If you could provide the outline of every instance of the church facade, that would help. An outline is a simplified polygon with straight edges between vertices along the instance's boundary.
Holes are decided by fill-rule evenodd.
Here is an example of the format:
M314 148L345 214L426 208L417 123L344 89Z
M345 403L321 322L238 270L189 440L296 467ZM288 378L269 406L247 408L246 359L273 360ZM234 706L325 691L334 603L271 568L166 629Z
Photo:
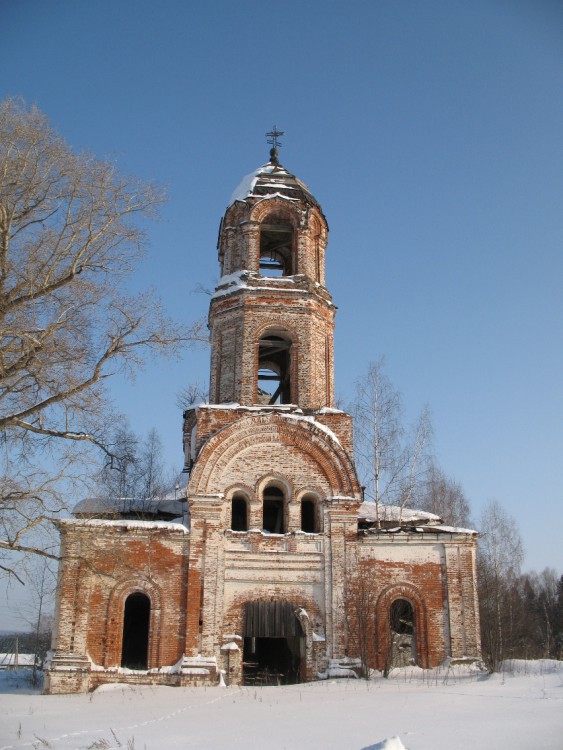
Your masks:
M210 304L211 365L209 401L184 412L184 447L189 478L185 501L149 502L140 513L134 502L119 507L86 502L77 505L74 518L60 521L61 555L53 652L46 674L47 693L83 692L112 681L171 685L232 684L276 684L358 674L364 666L382 670L412 662L429 669L448 659L478 658L480 649L476 578L476 532L448 527L432 514L385 506L376 514L374 504L364 502L354 464L352 416L334 407L334 305L324 282L328 226L320 206L304 184L279 164L275 147L268 163L241 182L220 224L218 247L221 276Z

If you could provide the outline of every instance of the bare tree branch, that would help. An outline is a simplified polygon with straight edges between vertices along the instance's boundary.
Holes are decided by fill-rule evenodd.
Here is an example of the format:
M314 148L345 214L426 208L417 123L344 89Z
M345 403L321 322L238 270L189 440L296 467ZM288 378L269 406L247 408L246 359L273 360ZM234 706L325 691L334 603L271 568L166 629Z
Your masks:
M205 325L201 320L192 326L179 325L167 317L153 291L131 297L124 292L124 280L135 268L145 245L144 221L155 216L165 196L154 185L120 174L115 165L86 153L74 153L35 106L28 108L18 99L0 103L0 550L30 552L57 559L46 551L38 535L47 522L63 510L86 472L83 462L97 463L87 450L100 450L111 458L112 454L107 435L112 413L104 383L116 371L132 375L152 355L176 356L183 348L207 341ZM2 571L11 566L3 559Z

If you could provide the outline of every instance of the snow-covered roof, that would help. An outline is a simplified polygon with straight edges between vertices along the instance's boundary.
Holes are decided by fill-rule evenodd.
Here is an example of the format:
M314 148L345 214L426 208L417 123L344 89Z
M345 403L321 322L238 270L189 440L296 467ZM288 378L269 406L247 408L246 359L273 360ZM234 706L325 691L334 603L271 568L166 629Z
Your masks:
M460 527L456 527L443 524L439 524L432 527L432 530L436 530L440 532L447 533L461 533L466 534L477 535L478 531L471 529Z
M164 515L178 517L187 512L187 505L174 497L166 496L161 498L148 499L140 498L122 498L92 497L83 499L73 509L73 514L79 516L94 516L139 513L145 515Z
M401 523L402 522L411 525L416 522L431 523L439 524L442 520L440 517L432 513L416 509L404 508L400 506L381 504L379 506L379 521L388 523L391 522ZM369 522L377 522L376 506L374 502L366 501L361 504L358 514L359 518L363 519Z
M112 520L108 519L83 518L79 519L58 519L57 524L64 526L93 527L104 528L123 528L129 530L137 529L140 530L155 530L160 529L170 531L180 532L185 534L189 533L189 529L183 523L164 521L152 521L121 519Z
M477 531L470 529L443 524L442 518L435 514L426 511L393 505L379 504L379 520L386 532L398 532L406 526L415 531L420 532L466 534L477 535ZM374 502L366 501L361 504L358 513L359 519L370 523L377 523L376 507Z
M291 173L286 170L283 166L274 164L270 162L259 167L251 173L245 176L232 194L228 206L232 205L236 201L243 201L250 199L280 198L284 200L297 200L320 207L314 196L310 193L308 187Z

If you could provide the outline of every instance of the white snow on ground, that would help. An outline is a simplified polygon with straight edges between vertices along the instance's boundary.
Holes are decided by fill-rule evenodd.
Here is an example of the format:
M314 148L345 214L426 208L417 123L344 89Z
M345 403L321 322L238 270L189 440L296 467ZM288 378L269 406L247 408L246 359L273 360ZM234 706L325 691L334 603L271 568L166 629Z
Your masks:
M360 680L333 680L286 687L242 687L185 688L108 686L89 695L43 696L33 692L22 679L22 673L4 672L0 676L0 749L37 748L56 750L131 747L140 750L167 748L234 750L394 750L563 750L563 661L509 662L503 673L490 676L466 665L427 671L416 668L395 669L387 680L377 676L370 683Z

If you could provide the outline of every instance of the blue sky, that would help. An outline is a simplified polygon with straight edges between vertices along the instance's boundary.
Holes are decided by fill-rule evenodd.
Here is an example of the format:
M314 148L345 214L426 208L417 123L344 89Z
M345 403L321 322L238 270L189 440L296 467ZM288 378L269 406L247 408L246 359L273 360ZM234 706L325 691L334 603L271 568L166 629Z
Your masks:
M209 298L193 292L196 284L213 285L218 275L216 244L219 221L240 178L268 159L264 133L275 124L286 133L280 155L283 165L306 182L321 204L329 223L328 285L337 305L336 388L343 400L351 398L355 378L374 360L385 354L388 374L402 393L410 420L428 403L433 414L436 456L442 468L462 484L477 516L484 502L494 498L516 517L526 545L525 568L563 567L560 530L563 526L563 265L561 249L563 234L563 4L554 0L425 0L242 2L147 1L4 0L1 4L0 96L20 95L41 108L71 145L116 160L122 170L166 185L170 198L152 232L149 253L135 280L136 287L155 286L174 315L189 321L205 313ZM131 384L114 380L114 398L137 432L159 429L170 465L181 467L181 417L175 395L188 381L207 378L207 351L174 363L154 362Z

